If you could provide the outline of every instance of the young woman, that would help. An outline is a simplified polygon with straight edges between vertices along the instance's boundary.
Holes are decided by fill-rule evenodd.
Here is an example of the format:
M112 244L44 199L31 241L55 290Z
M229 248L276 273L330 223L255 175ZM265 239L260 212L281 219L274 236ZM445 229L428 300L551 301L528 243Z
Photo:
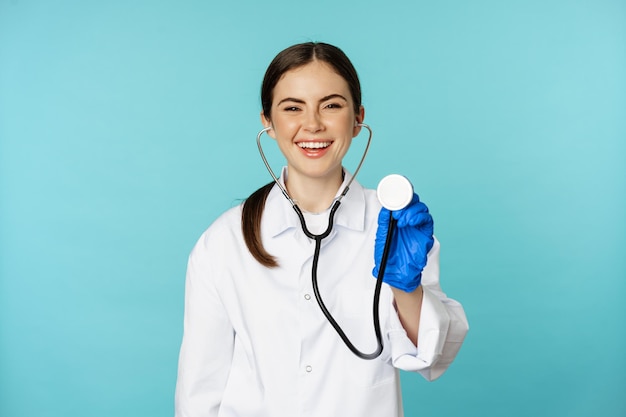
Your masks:
M189 417L402 416L398 369L419 372L428 380L436 379L447 369L460 347L468 328L462 305L446 297L439 286L439 245L432 233L432 218L415 194L410 206L393 214L398 226L392 246L379 305L383 344L381 355L368 361L353 354L324 316L316 302L311 281L315 242L304 234L297 212L273 182L253 193L244 204L228 211L215 221L202 236L190 255L186 283L184 334L181 350L176 395L176 417ZM262 107L261 122L278 145L287 162L279 180L302 212L309 230L316 235L327 229L330 207L352 176L341 165L354 137L361 131L364 117L359 81L354 67L339 48L318 42L294 45L278 54L267 69L261 91ZM371 271L377 272L386 235L389 212L381 208L373 190L365 190L354 180L334 216L332 233L321 242L317 272L320 292L328 308L352 343L363 352L373 352L377 346L371 318L372 298L376 282Z

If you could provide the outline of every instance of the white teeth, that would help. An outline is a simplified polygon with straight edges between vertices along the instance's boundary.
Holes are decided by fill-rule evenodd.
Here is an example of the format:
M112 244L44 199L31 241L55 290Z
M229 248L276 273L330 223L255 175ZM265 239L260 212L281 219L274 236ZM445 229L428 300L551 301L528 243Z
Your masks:
M331 142L302 142L298 143L298 147L305 148L316 149L325 148L329 146L330 146Z

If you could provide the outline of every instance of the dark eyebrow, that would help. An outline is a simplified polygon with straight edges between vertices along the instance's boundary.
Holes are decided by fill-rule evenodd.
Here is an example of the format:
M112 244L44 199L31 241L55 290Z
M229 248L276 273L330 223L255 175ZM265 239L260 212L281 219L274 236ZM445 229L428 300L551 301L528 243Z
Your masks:
M301 99L289 97L286 97L276 104L280 105L285 102L292 102L301 104L305 104L305 101ZM339 94L331 94L326 96L319 100L319 102L323 102L331 99L338 98L343 100L347 102L348 100L343 96Z
M339 98L347 102L348 100L343 96L339 94L332 94L327 96L326 96L321 99L320 102L326 101L332 99Z
M277 105L280 105L285 102L293 102L302 104L306 103L303 100L295 98L288 97L284 99L277 103Z

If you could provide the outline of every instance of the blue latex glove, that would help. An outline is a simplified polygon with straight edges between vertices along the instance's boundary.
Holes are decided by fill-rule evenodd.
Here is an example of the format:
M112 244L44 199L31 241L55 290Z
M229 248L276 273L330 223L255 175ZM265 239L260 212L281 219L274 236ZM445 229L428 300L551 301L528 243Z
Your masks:
M413 292L421 283L421 273L427 262L427 255L434 243L433 230L433 220L426 205L419 201L419 196L415 193L411 202L405 209L391 212L393 216L397 221L396 228L393 235L383 281L392 286L407 292ZM372 274L377 278L389 226L390 211L383 207L379 214L375 245L375 266Z

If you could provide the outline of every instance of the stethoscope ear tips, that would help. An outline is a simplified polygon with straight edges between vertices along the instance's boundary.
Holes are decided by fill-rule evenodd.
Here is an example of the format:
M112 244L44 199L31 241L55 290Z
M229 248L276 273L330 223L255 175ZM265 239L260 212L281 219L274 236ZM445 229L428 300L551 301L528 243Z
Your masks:
M402 209L409 205L412 200L414 191L412 184L406 177L398 174L392 174L383 178L379 183L377 190L377 196L382 206L391 211L401 210Z

